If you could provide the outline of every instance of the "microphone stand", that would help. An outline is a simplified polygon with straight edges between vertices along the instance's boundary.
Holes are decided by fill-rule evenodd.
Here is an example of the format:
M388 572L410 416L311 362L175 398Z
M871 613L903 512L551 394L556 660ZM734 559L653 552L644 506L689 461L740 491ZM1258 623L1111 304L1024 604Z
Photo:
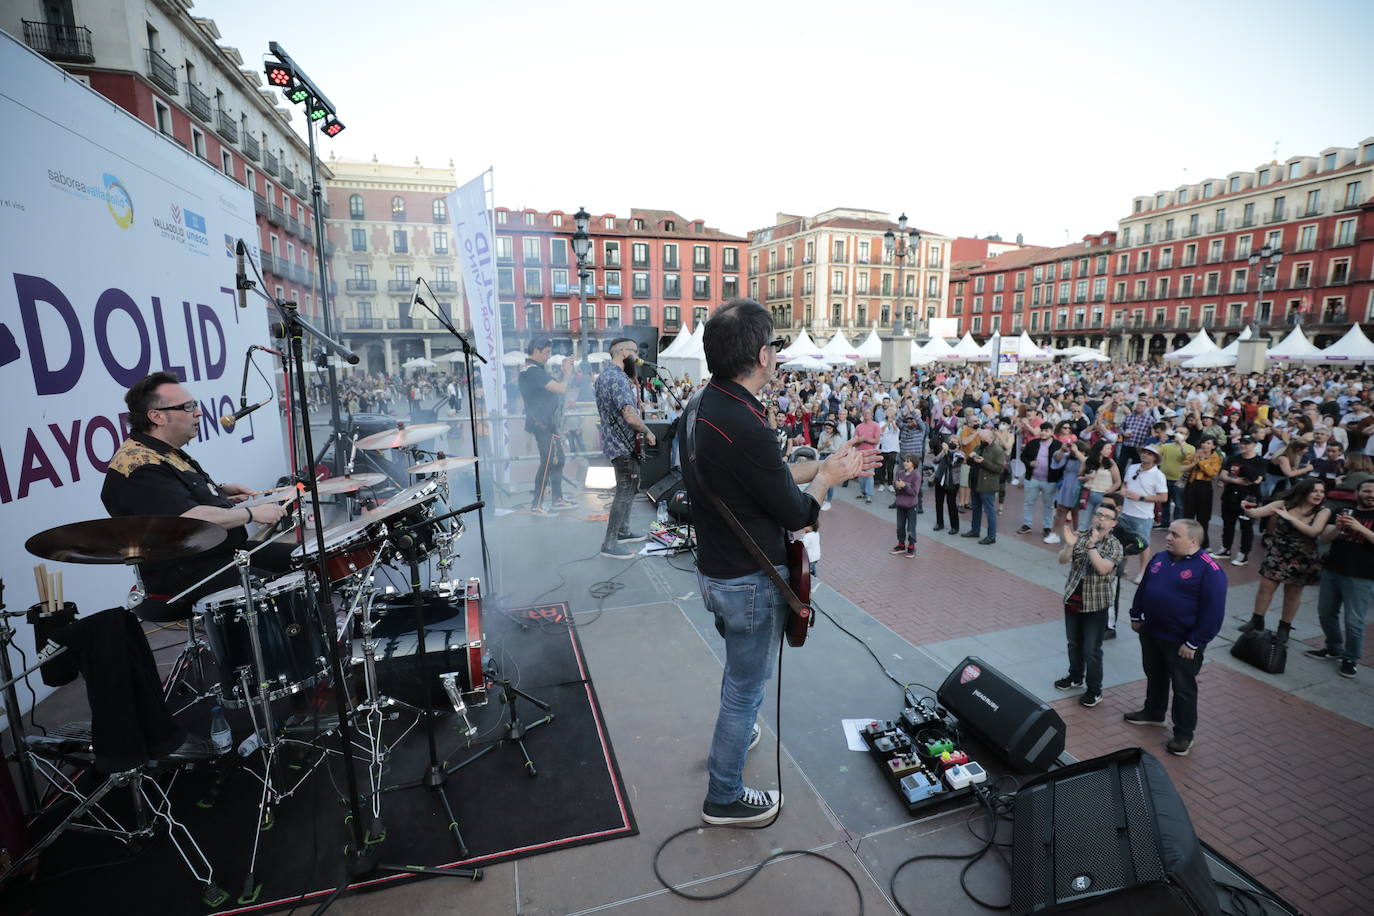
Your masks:
M477 431L475 419L475 399L473 381L473 361L474 357L485 365L488 361L472 346L465 336L455 329L450 321L430 307L428 303L418 295L418 284L423 283L433 297L434 293L427 281L417 276L417 287L414 302L420 304L443 325L446 330L458 340L463 350L468 396L468 419L474 456L475 488L475 499L478 505L479 540L481 549L483 580L494 594L496 590L490 571L489 553L484 520L481 465Z
M376 861L364 837L354 760L354 729L345 700L345 674L339 649L338 625L333 609L330 577L327 569L323 522L316 479L312 468L307 468L303 477L313 513L319 595L316 607L317 622L327 638L329 659L335 683L335 705L345 772L348 810L353 842L346 850L348 872L355 877L374 872ZM303 340L305 333L309 333L328 350L353 363L357 363L357 356L316 328L299 314L296 303L273 298L260 291L260 295L272 305L281 317L290 347L290 371L294 373L303 435L303 454L307 459L314 454ZM337 399L333 407L337 417Z

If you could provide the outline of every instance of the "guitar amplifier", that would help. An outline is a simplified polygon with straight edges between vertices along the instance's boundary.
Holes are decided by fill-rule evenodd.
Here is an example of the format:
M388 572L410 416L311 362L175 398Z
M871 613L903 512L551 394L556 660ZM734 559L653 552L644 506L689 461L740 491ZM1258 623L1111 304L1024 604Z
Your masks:
M1045 772L1064 751L1066 732L1064 723L1056 711L977 657L966 658L946 677L937 694L938 702L956 716L961 725L1016 769L1023 772Z
M640 474L640 486L642 491L648 491L669 474L671 467L672 445L672 434L677 427L668 421L651 420L644 423L654 435L656 442L652 446L645 444L639 470Z

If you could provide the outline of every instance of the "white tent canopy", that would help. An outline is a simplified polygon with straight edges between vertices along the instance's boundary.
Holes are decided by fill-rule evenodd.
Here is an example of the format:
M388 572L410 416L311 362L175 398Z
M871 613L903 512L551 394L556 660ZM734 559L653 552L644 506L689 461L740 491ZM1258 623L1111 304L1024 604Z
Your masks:
M1300 327L1296 325L1291 332L1278 344L1268 350L1266 359L1275 360L1300 361L1319 361L1323 358L1320 350L1314 346Z
M678 333L668 345L659 352L659 359L676 356L681 349L688 344L693 335L693 330L684 318Z
M1086 347L1086 352L1081 353L1070 358L1070 362L1075 363L1098 362L1110 361L1110 357L1100 351Z
M813 342L805 328L803 328L795 341L789 346L780 351L779 358L783 360L789 360L798 356L818 354L822 354L822 349Z
M933 336L924 346L917 349L913 354L913 361L928 362L941 359L959 358L954 353L953 349L943 337Z
M1234 366L1238 360L1235 354L1228 354L1223 350L1217 349L1188 358L1181 363L1181 367L1190 369L1205 368L1214 368Z
M1253 335L1251 328L1247 325L1242 330L1238 337L1218 352L1229 357L1235 357L1238 353L1238 345L1240 341L1250 339Z
M831 367L831 361L823 356L812 355L810 356L799 356L781 364L781 368L791 370L802 370L806 371L823 370Z
M983 360L989 359L989 354L980 347L972 337L971 332L966 331L965 335L952 347L949 355L943 358L950 359L960 359Z
M1203 327L1188 343L1174 351L1164 354L1164 360L1185 360L1202 354L1216 351L1220 349L1208 334L1207 330Z
M1019 362L1033 361L1049 361L1052 357L1052 352L1035 344L1028 334L1024 331L1013 341L1009 342L1004 339L1002 347L1017 353Z
M857 350L861 359L875 361L880 360L882 356L882 344L875 326L864 340L858 345Z
M699 323L694 331L680 334L673 344L681 343L681 349L670 355L660 354L658 364L679 379L685 375L691 378L693 382L699 381L708 374L703 344L704 332L704 323Z
M837 330L832 338L821 350L821 354L828 360L837 364L850 364L859 359L860 355L857 348L850 344L841 331Z
M1374 362L1374 345L1366 336L1358 323L1352 325L1344 336L1328 347L1320 351L1322 360L1345 362Z
M402 368L410 369L419 368L432 368L436 366L436 363L424 357L414 357L402 363Z
M526 357L524 352L520 350L511 350L504 353L501 359L502 364L509 367L523 365Z

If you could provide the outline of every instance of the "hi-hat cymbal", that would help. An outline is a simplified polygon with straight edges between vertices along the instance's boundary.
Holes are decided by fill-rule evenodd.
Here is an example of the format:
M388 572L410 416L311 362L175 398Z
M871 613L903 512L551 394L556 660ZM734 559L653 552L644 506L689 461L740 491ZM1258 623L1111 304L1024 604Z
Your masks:
M455 456L451 457L444 457L408 467L407 472L414 475L436 473L463 468L475 464L477 458L470 456Z
M321 495L337 494L351 492L364 488L374 487L384 482L387 478L385 474L379 473L363 473L329 478L317 482L317 492Z
M373 434L356 441L356 448L374 450L401 448L429 440L448 433L450 428L447 423L425 423L406 426Z
M190 557L217 546L227 538L227 530L219 525L202 520L180 516L143 515L89 520L55 527L34 535L26 541L24 548L35 555L53 561L93 564L164 562Z

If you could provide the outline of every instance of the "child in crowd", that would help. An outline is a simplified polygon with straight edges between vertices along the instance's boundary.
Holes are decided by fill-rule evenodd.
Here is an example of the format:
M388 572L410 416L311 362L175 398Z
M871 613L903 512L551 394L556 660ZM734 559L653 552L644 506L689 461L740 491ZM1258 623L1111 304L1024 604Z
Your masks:
M916 527L917 517L916 508L919 501L922 475L916 463L917 459L912 455L905 455L902 459L902 468L895 476L894 484L897 519L897 534L898 542L891 552L895 555L904 553L907 558L914 558L917 540Z

